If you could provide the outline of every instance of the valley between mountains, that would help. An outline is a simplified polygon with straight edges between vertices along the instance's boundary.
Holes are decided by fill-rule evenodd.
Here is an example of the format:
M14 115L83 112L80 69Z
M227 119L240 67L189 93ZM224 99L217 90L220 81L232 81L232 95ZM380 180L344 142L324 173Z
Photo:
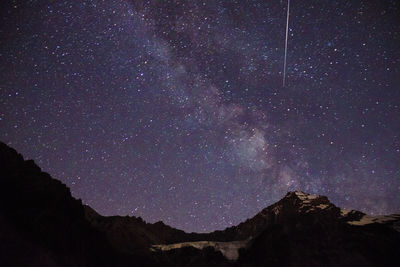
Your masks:
M278 202L265 208L253 217L233 227L209 233L187 233L159 222L153 224L147 223L141 218L125 216L102 216L81 201L72 197L68 187L41 170L32 160L24 160L22 155L4 143L0 144L0 266L7 266L398 266L400 258L400 215L371 216L355 210L344 210L331 203L327 197L309 194L299 191L289 192Z

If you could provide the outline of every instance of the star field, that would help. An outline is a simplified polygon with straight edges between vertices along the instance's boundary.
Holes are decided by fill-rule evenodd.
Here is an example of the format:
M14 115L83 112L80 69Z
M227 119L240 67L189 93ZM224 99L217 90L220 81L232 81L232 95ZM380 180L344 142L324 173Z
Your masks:
M69 186L73 195L104 215L123 215L140 216L148 222L162 221L174 227L189 231L205 232L238 224L279 199L290 189L326 195L339 207L357 209L371 214L400 212L400 9L398 1L291 1L286 87L282 87L283 62L286 19L286 1L102 1L98 0L66 1L14 1L0 3L0 140L15 148L27 158L32 158L42 169Z

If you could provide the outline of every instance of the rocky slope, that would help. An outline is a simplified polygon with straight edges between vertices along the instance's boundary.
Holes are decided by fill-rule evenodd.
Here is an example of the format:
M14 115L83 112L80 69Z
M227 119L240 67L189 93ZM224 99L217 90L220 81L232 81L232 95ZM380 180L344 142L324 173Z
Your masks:
M358 211L350 211L342 210L331 203L327 197L307 194L299 191L289 193L276 203L266 208L252 218L236 226L206 234L188 233L168 226L160 222L153 224L144 222L141 218L116 216L104 217L72 197L68 188L42 171L33 161L26 161L13 149L0 142L0 266L323 266L398 266L400 257L400 215L380 216L370 216Z
M68 188L58 180L51 178L49 174L45 173L31 160L24 161L23 157L14 150L0 142L0 266L108 266L123 264L132 260L145 264L150 261L144 252L137 256L125 255L112 247L105 234L95 229L85 217L85 211L81 201L73 198Z

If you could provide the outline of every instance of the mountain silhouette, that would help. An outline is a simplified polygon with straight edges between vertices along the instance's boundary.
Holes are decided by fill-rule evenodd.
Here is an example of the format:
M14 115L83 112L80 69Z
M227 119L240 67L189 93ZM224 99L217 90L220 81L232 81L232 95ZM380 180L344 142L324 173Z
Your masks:
M400 262L400 215L370 216L358 211L341 209L330 202L327 197L309 194L299 191L289 192L278 202L264 209L253 217L233 227L209 233L187 233L159 222L153 224L147 223L140 218L127 216L103 216L73 197L68 187L41 170L32 160L26 160L16 151L5 144L0 142L0 266L398 266Z

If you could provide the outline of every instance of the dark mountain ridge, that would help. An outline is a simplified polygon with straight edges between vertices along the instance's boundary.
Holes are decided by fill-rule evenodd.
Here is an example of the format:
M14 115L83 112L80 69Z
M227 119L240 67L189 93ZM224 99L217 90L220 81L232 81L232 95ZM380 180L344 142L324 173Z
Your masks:
M153 224L147 223L140 218L125 216L102 216L79 200L72 197L68 187L41 170L32 160L25 161L21 155L6 145L0 142L0 266L197 266L394 266L398 265L400 254L400 215L382 216L369 216L361 212L342 210L331 203L327 197L307 194L299 191L289 193L276 203L264 209L252 218L226 230L202 234L185 232L168 226L161 222Z

